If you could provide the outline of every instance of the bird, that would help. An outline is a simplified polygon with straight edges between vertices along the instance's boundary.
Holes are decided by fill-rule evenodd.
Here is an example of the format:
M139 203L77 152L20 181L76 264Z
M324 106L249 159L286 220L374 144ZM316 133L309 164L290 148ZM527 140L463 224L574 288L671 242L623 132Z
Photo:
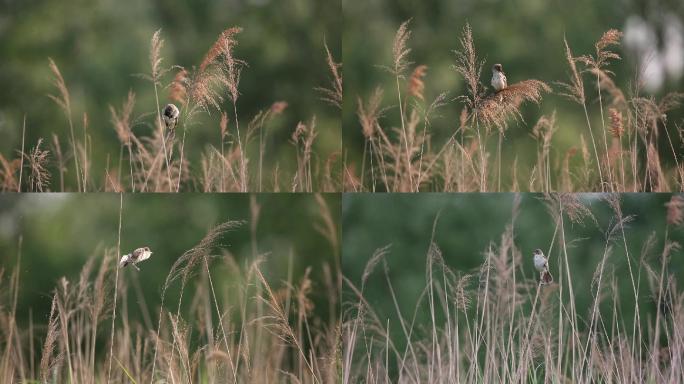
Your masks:
M507 87L507 80L506 76L502 70L502 64L493 64L492 71L493 75L491 80L491 84L495 91L499 92Z
M149 258L153 252L151 252L149 247L145 246L140 248L135 249L132 253L123 255L120 261L120 268L123 268L129 265L131 265L139 271L139 269L136 264Z
M178 108L173 104L167 104L164 109L162 113L162 117L166 127L169 131L173 131L177 123L180 113Z
M541 249L536 249L533 253L533 262L536 269L540 272L541 282L543 284L549 284L553 282L553 278L549 271L547 258L544 255Z

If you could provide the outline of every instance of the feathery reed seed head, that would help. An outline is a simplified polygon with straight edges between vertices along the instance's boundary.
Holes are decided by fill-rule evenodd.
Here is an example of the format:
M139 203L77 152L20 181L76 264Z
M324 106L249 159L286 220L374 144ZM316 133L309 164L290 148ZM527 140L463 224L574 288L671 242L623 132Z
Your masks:
M669 202L665 204L667 208L667 222L669 225L678 226L684 224L684 197L679 195L675 195L671 197Z
M425 86L422 79L425 77L427 69L427 65L418 65L414 70L409 78L408 82L408 86L409 94L421 100L424 100L424 90Z
M619 111L614 108L609 108L610 122L611 120L610 131L615 138L620 139L624 133L624 129L622 115Z

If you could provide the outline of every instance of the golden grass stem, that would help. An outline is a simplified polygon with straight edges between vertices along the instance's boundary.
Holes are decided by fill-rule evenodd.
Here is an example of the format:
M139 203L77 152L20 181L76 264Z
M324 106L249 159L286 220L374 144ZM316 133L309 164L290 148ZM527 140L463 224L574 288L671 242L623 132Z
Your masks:
M240 155L240 175L241 181L240 179L241 187L240 185L241 192L247 192L246 166L245 161L246 163L245 155L243 149L242 142L240 136L239 122L236 105L236 100L232 101L236 131L238 140L238 144Z
M118 261L121 256L121 247L120 249L121 241L122 215L123 209L123 193L120 193L120 199L119 220L117 242L117 255L114 261L115 267L115 278L114 293L113 310L110 337L110 348L107 373L107 382L108 384L111 378L112 359L114 351L114 340L115 328L116 314L118 291L118 280L119 270Z
M602 130L604 142L604 146L606 162L606 165L608 173L608 181L611 193L615 191L614 186L614 181L611 168L608 148L607 143L607 136L605 122L600 84L600 71L597 71L597 80L596 82L599 100L599 107L602 126Z
M19 181L17 187L17 192L21 192L21 188L23 171L24 158L23 154L25 153L25 136L26 120L26 116L24 115L23 123L22 128L22 137L21 154L22 154L20 162L20 168Z
M605 185L601 168L601 162L598 154L596 145L593 132L587 110L585 101L582 105L587 125L589 130L593 148L597 164L597 168L599 176L601 187L601 191L605 193Z
M413 191L412 166L408 143L408 136L404 120L405 120L402 100L398 72L395 75L396 85L399 104L400 117L403 135L404 146L405 146L406 163L407 173L408 171L409 184L411 187L410 192L414 192Z

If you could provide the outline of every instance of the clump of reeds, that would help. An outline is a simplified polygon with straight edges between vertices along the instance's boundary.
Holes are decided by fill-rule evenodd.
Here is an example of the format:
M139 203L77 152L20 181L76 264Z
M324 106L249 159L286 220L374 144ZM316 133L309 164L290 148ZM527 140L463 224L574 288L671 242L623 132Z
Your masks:
M0 280L5 294L0 307L0 324L3 330L0 357L0 379L4 382L74 382L83 383L126 382L145 383L162 381L167 382L257 383L274 382L326 383L335 381L340 371L337 268L332 261L320 263L324 277L314 279L310 267L299 277L293 276L294 255L290 253L286 280L275 284L267 273L269 262L264 255L256 254L244 263L236 261L242 256L221 243L229 231L239 230L243 221L229 221L213 227L198 244L182 254L172 266L164 283L157 321L154 308L148 308L139 285L144 283L138 273L118 273L119 246L96 250L75 279L60 278L53 292L51 308L43 308L45 319L23 324L17 322L17 299L21 266L19 257L9 284L3 284L1 269ZM314 228L330 239L332 252L337 255L336 230L322 209L321 225ZM164 300L167 291L178 287L178 303L169 304ZM254 224L251 229L255 248L260 245ZM330 316L326 321L321 316L329 305ZM252 219L258 221L258 210Z
M667 231L656 230L646 243L632 238L629 225L639 218L623 215L619 195L604 195L601 210L608 207L614 214L605 228L599 228L592 210L575 195L554 195L543 198L555 233L543 250L549 257L555 283L543 286L517 243L516 218L520 210L518 199L514 204L511 220L498 241L484 247L482 266L464 273L450 268L434 238L435 223L426 256L425 284L411 313L402 313L386 258L391 252L390 247L379 248L368 261L359 282L346 280L343 318L344 367L342 384L364 381L369 383L450 382L537 382L548 381L571 382L684 382L681 366L684 342L680 336L684 317L684 294L676 282L672 260L680 248L671 232L684 221L682 199L675 195L667 205ZM604 239L603 249L590 259L595 268L590 285L577 286L573 244L583 239L573 231L584 223L597 227L596 235ZM395 314L381 313L369 298L367 283L376 275L386 282L387 296L394 304ZM621 289L632 293L634 306L625 308L618 297ZM588 296L591 304L586 308L577 307L578 296ZM621 276L615 273L615 264L627 264L628 274Z
M120 143L119 154L106 154L106 164L92 165L93 142L88 132L90 121L87 113L83 113L82 134L76 132L73 107L67 83L56 63L49 58L49 65L58 93L50 96L65 114L68 124L68 151L60 147L60 133L54 133L52 156L41 163L41 191L88 191L179 192L183 190L195 190L227 192L294 190L311 192L339 190L339 169L333 165L340 153L320 154L311 139L304 155L297 149L292 161L272 158L268 146L271 121L286 111L287 101L277 101L254 116L242 127L237 104L240 94L240 77L248 62L237 57L238 36L242 28L232 27L224 30L210 47L197 67L165 66L163 55L164 41L160 29L155 32L150 40L149 72L139 76L151 82L156 102L153 107L137 105L135 93L131 90L120 109L110 106L111 121ZM22 134L22 146L18 160L0 155L0 186L4 191L38 190L33 179L19 177L24 170L24 160L33 156L25 150ZM215 144L203 143L203 149L186 148L187 139L202 113L208 115L217 110L223 117L217 137L221 141ZM323 100L341 108L342 90L341 64L335 61L328 47L325 43L325 61L332 75L331 87L313 89L321 93ZM168 100L179 105L180 118L174 129L167 129L160 115L165 103L161 92L168 88ZM59 173L59 186L49 186L47 176ZM281 163L297 163L296 169L279 169ZM263 169L274 163L277 170L272 176ZM318 127L311 123L309 136L315 138ZM140 131L139 127L147 125L154 127L151 132ZM198 167L191 163L189 154L199 159ZM259 144L251 147L250 142L258 137ZM302 173L302 167L307 169L306 179ZM27 162L30 167L36 164Z
M427 62L412 66L410 45L411 31L407 20L398 29L392 45L393 61L386 69L393 75L396 89L389 90L377 89L366 98L358 97L357 113L364 142L361 161L344 163L344 189L350 191L380 191L403 192L432 191L489 191L518 190L522 185L531 191L634 191L667 191L684 189L684 166L679 148L683 131L680 126L668 124L667 113L680 105L682 93L669 93L659 100L639 95L639 91L628 93L618 87L612 68L621 58L618 52L622 33L614 28L607 31L595 42L593 54L576 56L564 39L565 56L556 61L566 60L571 78L566 82L553 82L558 85L557 93L581 105L588 132L577 134L578 144L561 149L552 135L540 135L533 130L531 136L539 149L535 164L520 163L517 154L506 162L502 157L503 146L532 145L520 139L515 143L506 138L506 132L514 124L525 129L521 108L527 103L542 104L544 94L553 91L545 80L529 79L513 82L509 72L509 86L497 93L486 88L482 73L485 63L478 55L470 25L466 24L459 38L453 68L464 81L462 94L453 99L462 103L459 121L436 125L437 108L454 108L445 91L430 101L425 85ZM436 129L453 132L446 141L433 142L432 137ZM392 103L382 96L396 93L398 102ZM658 147L658 136L667 138L667 147ZM594 81L593 87L584 86L587 73ZM563 128L564 121L559 121L551 133ZM580 149L583 155L581 161L572 158ZM584 156L586 147L590 147L590 157ZM600 133L595 126L600 118ZM397 113L387 113L396 106ZM598 101L594 117L594 100Z

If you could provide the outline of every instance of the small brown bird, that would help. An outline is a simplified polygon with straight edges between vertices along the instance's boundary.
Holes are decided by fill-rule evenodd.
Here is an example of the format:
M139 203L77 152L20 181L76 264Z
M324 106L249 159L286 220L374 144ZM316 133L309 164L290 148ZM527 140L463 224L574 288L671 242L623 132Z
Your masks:
M540 272L541 284L549 284L553 282L553 278L549 271L548 265L548 261L540 249L536 249L533 253L533 260L535 268Z
M491 84L497 93L507 87L507 79L502 69L502 64L493 64L492 71L493 75L491 80Z
M123 255L120 261L120 268L123 268L129 265L131 265L139 271L139 269L136 264L142 261L146 260L150 257L152 253L149 247L144 247L140 248L136 248L133 252L129 254Z
M172 131L175 127L177 123L180 113L177 107L173 104L167 104L162 113L162 117L166 127L168 130Z

